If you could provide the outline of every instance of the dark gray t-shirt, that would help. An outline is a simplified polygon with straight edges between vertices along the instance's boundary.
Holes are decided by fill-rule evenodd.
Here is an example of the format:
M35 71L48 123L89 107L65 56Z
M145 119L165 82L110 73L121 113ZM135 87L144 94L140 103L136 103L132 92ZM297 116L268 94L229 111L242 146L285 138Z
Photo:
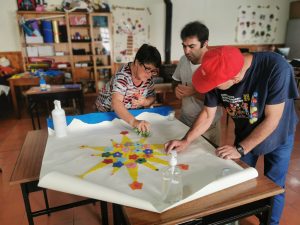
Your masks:
M265 140L254 148L252 152L257 155L269 153L281 144L283 144L289 135L295 132L296 125L298 120L294 105L294 99L299 96L294 77L293 70L289 63L278 54L270 52L262 52L258 53L254 53L252 64L246 72L243 80L226 90L214 89L206 94L204 104L209 107L214 107L221 104L234 121L235 125L235 132L236 138L235 143L239 143L249 135L263 120L265 116L265 109L266 105L272 105L285 102L284 110L278 126Z

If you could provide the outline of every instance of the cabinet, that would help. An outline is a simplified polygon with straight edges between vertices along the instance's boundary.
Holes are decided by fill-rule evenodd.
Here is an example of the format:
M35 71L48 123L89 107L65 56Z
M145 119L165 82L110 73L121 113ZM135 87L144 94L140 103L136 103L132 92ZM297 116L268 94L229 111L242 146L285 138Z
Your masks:
M112 20L111 13L98 13L74 12L70 13L60 12L46 12L24 11L17 11L17 18L19 26L22 55L24 63L24 70L34 70L39 68L50 69L58 69L66 72L70 82L79 83L83 84L84 93L97 93L99 90L110 77L113 72L112 39Z
M290 19L299 19L300 17L300 1L293 1L291 2L290 3L290 10L289 15L290 13Z

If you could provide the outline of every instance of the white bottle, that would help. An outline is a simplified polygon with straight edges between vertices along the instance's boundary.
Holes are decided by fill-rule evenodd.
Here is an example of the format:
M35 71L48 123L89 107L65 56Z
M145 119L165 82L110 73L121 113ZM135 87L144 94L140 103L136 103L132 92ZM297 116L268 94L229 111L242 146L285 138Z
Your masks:
M54 104L55 108L52 111L52 116L56 137L63 137L67 135L67 126L65 112L61 107L61 102L58 100L54 100Z
M171 157L169 163L170 163L170 167L163 171L162 178L162 193L163 201L166 203L172 204L182 200L183 191L182 178L181 170L177 167L177 154L176 150L172 150L171 153Z

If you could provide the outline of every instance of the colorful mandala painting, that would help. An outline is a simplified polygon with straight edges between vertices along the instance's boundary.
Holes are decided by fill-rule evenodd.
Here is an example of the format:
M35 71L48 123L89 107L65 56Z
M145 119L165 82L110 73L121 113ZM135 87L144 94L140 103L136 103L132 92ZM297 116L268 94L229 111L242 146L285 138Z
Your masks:
M155 171L160 170L153 164L159 164L167 166L169 165L168 161L164 160L158 157L165 156L167 155L163 153L164 144L149 144L145 143L147 138L140 138L140 140L136 142L132 141L127 135L129 131L121 131L122 139L120 144L111 139L112 146L90 146L84 145L79 147L82 149L90 149L101 152L98 154L93 154L92 156L100 157L101 161L87 171L80 175L81 178L83 178L89 174L105 167L110 166L112 167L112 175L116 174L121 168L126 168L133 182L129 185L132 190L142 189L143 183L138 181L138 171L140 166L143 166Z

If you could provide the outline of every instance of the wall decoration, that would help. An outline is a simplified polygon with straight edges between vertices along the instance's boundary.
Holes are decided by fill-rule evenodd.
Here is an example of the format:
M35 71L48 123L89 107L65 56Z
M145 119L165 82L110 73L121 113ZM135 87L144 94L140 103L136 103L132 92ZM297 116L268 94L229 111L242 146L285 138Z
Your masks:
M36 1L34 0L17 0L17 2L18 10L22 10L31 11L35 10L36 6Z
M280 8L277 4L273 4L271 5L240 5L238 8L238 15L236 29L236 42L241 43L274 43L278 25L279 20L278 16Z
M187 150L178 154L178 163L182 172L183 186L183 198L179 202L171 203L163 201L162 174L168 167L169 156L165 154L163 147L168 140L181 138L188 131L188 127L176 119L170 121L167 115L139 110L142 112L135 117L140 120L148 120L151 124L151 135L147 137L141 137L125 122L117 118L107 121L110 116L104 113L81 115L79 117L91 118L91 121L85 121L75 118L68 126L68 135L63 138L57 138L50 129L41 169L39 183L40 187L115 203L138 208L155 212L162 212L182 204L254 178L258 175L255 168L243 168L231 160L225 160L217 157L214 152L215 148L208 143L205 139L201 137L193 142ZM97 123L97 116L103 116L105 121ZM154 108L148 110L158 110Z
M133 60L136 52L141 45L149 42L149 35L150 25L149 21L150 13L147 8L143 8L125 7L113 5L112 8L113 17L114 25L114 61L118 63L126 63Z

